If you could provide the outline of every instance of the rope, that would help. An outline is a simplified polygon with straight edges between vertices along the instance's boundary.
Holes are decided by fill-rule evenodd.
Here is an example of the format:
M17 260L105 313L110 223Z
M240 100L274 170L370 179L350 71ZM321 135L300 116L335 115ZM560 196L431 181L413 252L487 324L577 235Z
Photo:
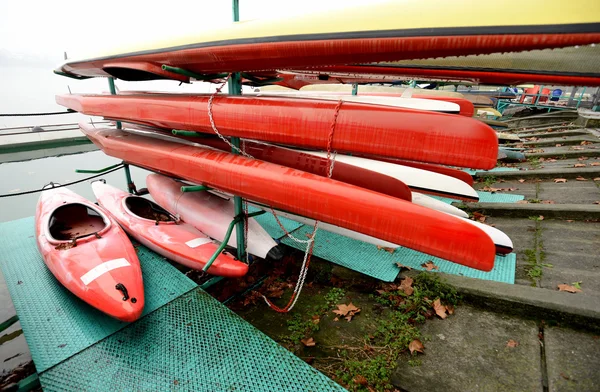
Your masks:
M314 247L314 241L317 233L319 221L315 221L312 233L308 241L298 281L295 287L292 295L285 307L280 308L271 302L263 295L263 299L270 308L279 313L286 313L292 310L298 300L303 287L310 263ZM328 178L331 178L335 161L336 154L334 151L333 158L331 153L334 133L337 120L343 101L341 99L336 106L332 122L327 145L327 162L329 166L328 174ZM288 237L293 238L285 229L275 214L274 214L276 221L286 234Z
M21 114L15 113L0 113L0 117L18 117L39 116L43 116L58 115L76 113L75 111L66 111L62 112L52 112L30 113L25 113Z
M103 173L92 176L79 180L64 184L55 186L52 188L58 188L68 186L87 181L94 178L100 177L106 174L108 174L117 170L120 170L124 166L119 166ZM16 193L6 194L0 195L0 198L8 197L17 196L36 193L45 190L43 186L42 188L34 190L27 191Z

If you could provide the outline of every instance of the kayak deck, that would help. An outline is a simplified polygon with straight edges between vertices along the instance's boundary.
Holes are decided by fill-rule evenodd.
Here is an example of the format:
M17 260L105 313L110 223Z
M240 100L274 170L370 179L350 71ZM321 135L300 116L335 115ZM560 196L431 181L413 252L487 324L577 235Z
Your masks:
M238 390L272 390L275 384L282 390L343 391L338 385L280 346L230 311L162 258L142 246L137 248L144 275L146 305L144 315L134 323L126 324L106 316L83 303L57 283L42 261L35 244L33 217L0 223L0 252L3 256L1 266L44 390L169 390L177 379L183 389L198 390L210 385L209 390L224 390L231 386Z

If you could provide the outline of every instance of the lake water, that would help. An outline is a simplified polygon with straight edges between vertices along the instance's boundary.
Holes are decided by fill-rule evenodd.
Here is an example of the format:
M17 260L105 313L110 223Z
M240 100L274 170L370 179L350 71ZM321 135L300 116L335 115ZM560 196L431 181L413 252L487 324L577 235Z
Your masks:
M81 174L75 173L75 169L99 169L121 162L116 159L105 155L100 150L78 154L44 158L20 162L4 163L0 164L0 195L37 189L51 181L65 183L88 177L93 174ZM34 215L39 193L26 195L0 198L0 222L18 219ZM0 345L0 367L2 372L6 372L21 364L30 361L31 357L23 335L22 334ZM16 313L3 278L0 273L0 322L8 319ZM103 176L109 184L126 190L126 183L124 171L120 170ZM95 199L89 181L68 187L73 191L95 202ZM138 188L144 187L147 171L131 167L132 178ZM14 333L20 330L20 324L16 323L1 335Z

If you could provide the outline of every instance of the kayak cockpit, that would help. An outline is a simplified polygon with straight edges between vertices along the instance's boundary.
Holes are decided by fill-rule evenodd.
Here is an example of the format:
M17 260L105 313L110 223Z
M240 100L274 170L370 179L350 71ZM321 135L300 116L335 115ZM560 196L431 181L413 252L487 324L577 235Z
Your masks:
M128 213L142 219L150 220L156 223L175 223L179 220L166 210L157 204L145 198L137 196L128 196L123 199L123 207Z
M106 230L110 225L110 220L104 214L88 205L77 203L71 203L57 207L51 214L48 223L48 239L52 242L72 241L92 235L98 235Z

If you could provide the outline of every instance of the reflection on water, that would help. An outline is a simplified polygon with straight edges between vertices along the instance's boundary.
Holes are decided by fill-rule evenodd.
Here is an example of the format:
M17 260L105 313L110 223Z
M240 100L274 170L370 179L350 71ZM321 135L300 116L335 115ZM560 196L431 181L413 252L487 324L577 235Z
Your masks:
M106 156L100 151L31 160L33 152L14 153L13 158L17 160L26 160L21 162L0 163L0 195L38 189L51 181L55 182L64 183L86 178L93 174L77 174L74 169L98 169L119 163L117 159ZM17 323L0 334L0 342L2 335L9 334L12 339L0 344L0 365L3 372L10 370L22 363L29 361L31 356L23 335L14 333L20 329L21 324ZM0 198L0 222L18 219L34 215L39 193L26 195ZM4 280L0 273L0 323L16 314ZM110 184L126 191L126 182L124 172L121 170L102 176ZM73 191L91 200L96 201L88 181L68 187ZM131 171L132 177L138 188L144 187L147 171L132 167ZM55 154L70 153L62 148L50 151ZM49 150L44 150L47 155Z

